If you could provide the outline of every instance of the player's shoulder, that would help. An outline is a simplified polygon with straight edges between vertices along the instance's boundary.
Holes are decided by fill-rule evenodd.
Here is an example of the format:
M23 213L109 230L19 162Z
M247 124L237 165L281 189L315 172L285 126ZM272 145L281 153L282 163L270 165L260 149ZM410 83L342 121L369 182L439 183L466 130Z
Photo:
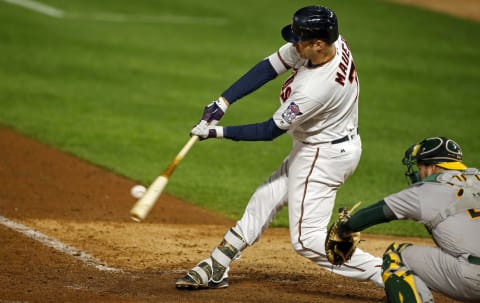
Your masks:
M464 170L447 170L436 175L435 179L440 182L447 182L452 179L457 179L461 181L465 181L468 178L474 178L480 181L480 171L476 168L468 168Z
M276 53L270 56L272 62L273 61L277 60L280 62L286 67L291 68L297 68L305 63L305 59L301 58L301 57L292 43L286 43L282 45L281 45Z

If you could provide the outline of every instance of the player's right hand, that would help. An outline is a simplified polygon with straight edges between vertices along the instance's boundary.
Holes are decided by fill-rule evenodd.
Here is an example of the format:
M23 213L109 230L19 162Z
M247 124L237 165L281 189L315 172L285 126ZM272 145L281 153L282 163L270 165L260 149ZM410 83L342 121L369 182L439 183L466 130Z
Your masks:
M200 123L193 127L191 131L190 130L190 135L194 135L198 136L200 140L203 140L211 138L219 138L223 137L223 128L218 126L209 126L206 122L202 121Z
M228 109L229 103L225 98L221 97L218 98L218 99L212 102L205 107L204 110L201 120L207 122L210 126L215 126L218 122L223 116L227 109Z

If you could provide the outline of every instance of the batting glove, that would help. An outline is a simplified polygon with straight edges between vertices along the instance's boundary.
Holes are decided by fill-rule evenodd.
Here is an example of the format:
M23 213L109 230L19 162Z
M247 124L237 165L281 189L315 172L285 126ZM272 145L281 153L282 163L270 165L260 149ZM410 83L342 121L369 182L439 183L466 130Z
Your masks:
M223 97L219 97L218 99L212 102L205 107L204 110L201 120L205 121L209 124L213 126L215 126L218 122L223 116L229 106L229 102L224 98Z
M191 129L190 135L197 135L201 141L202 140L203 140L211 138L223 138L223 127L217 126L210 126L203 122L205 121L201 121L201 122Z

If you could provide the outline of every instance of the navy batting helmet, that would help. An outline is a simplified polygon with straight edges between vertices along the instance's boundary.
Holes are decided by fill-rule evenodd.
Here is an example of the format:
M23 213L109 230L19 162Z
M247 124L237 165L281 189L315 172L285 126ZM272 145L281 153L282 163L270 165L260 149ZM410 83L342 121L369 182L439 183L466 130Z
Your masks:
M309 6L302 8L295 12L292 23L284 27L281 32L283 37L287 42L296 43L310 40L319 39L330 44L336 41L339 35L337 18L334 12L326 7L317 5L315 6Z

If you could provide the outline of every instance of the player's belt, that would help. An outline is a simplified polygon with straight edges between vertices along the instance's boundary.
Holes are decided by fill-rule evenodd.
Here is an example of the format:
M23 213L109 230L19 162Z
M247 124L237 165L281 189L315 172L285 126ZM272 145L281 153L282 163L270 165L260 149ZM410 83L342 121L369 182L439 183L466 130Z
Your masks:
M476 257L476 256L469 255L468 258L468 262L472 264L480 265L480 257Z
M337 144L351 140L353 140L355 136L359 134L359 131L357 127L356 134L349 134L341 138L333 140L329 142L324 142L316 143L306 142L304 141L301 143L311 145L326 144L328 143L333 144Z
M337 144L348 141L354 138L352 137L356 135L347 135L343 137L342 138L331 141L331 144Z
M353 135L349 134L341 138L333 140L332 142L331 140L331 144L337 144L348 141L354 138L355 134ZM359 132L358 133L358 129L357 127L356 134L357 136Z

